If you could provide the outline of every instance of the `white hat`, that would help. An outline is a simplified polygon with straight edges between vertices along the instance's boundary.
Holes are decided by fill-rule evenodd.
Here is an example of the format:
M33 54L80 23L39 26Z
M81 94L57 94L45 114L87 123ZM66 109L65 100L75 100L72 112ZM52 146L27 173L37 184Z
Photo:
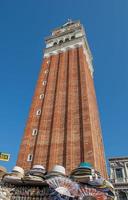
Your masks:
M53 172L57 172L61 173L65 175L66 174L65 169L63 166L59 165L55 165L51 171Z
M13 172L20 172L18 173L24 174L24 172L23 168L19 167L20 166L15 166L12 171Z
M44 166L40 165L35 165L34 164L33 169L40 169L45 170Z

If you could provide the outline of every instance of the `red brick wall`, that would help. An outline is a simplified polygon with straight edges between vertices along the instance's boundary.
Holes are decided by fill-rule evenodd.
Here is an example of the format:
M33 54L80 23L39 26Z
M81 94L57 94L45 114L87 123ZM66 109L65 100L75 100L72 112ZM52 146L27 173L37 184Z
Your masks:
M32 103L23 139L21 145L17 162L18 165L26 169L31 168L33 164L43 164L47 169L51 169L56 164L60 164L65 166L68 172L75 168L82 161L87 161L92 163L97 170L101 171L102 175L107 176L104 155L104 150L103 146L98 112L93 81L82 47L79 48L71 49L48 58L44 59ZM38 128L38 136L32 136L32 128ZM33 161L28 163L27 158L28 154L33 154ZM45 97L43 100L39 99L39 95L43 92L45 93ZM40 116L36 116L36 112L40 107L42 111ZM44 87L42 84L43 80L47 80L47 83ZM44 73L47 68L49 68L49 74ZM49 65L46 60L51 60Z

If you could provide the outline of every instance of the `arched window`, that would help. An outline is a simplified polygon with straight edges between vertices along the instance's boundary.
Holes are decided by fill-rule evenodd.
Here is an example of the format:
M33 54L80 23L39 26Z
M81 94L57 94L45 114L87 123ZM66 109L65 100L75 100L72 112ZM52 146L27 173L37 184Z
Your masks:
M75 36L71 36L71 39L75 39Z
M28 154L27 161L32 161L33 155L32 154Z
M61 40L60 39L59 44L62 44L63 42L63 40Z
M125 192L120 191L119 194L119 199L122 200L127 200L127 197Z
M53 46L54 44L54 46L57 45L57 42L54 42Z
M69 38L67 38L66 37L65 42L68 42L69 40Z
M50 71L47 69L43 72L46 74Z
M37 116L41 115L41 109L39 109L36 111L36 115L39 115Z
M38 131L36 128L32 130L32 134L33 136L37 135Z
M47 81L43 81L43 83L41 84L46 85Z
M40 99L44 99L44 93L40 94L40 98L39 96Z

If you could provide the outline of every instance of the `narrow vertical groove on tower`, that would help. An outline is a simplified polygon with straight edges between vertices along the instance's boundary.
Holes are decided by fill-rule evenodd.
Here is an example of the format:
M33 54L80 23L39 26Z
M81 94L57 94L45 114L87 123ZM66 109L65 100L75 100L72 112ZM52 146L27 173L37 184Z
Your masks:
M56 98L55 103L54 116L53 121L52 130L54 134L52 134L51 143L51 147L52 151L50 151L49 164L51 166L53 166L55 164L63 164L63 150L64 132L64 124L65 106L65 93L66 93L65 89L66 83L65 85L66 67L66 56L65 52L60 54L59 66L57 83L56 90ZM55 158L53 161L53 157Z
M78 64L77 62L78 72L78 81L79 95L79 112L80 120L79 118L80 123L79 121L80 125L80 159L82 163L84 160L84 147L83 140L84 142L83 138L84 140L83 135L83 120L82 105L82 98L81 94L82 96L81 91L81 76L79 58L80 60L79 52L79 48L77 48L77 60Z
M60 57L60 53L58 56L57 70L56 77L55 89L54 96L53 105L52 118L50 130L50 134L48 148L47 160L46 164L46 168L49 169L50 165L49 167L50 157L50 151L52 151L51 148L52 143L51 145L52 138L52 134L54 134L53 131L53 127L54 113L55 109L56 95L57 88L58 78L59 67Z
M83 119L84 133L83 137L84 149L85 153L84 156L84 160L94 164L95 160L94 153L93 136L93 134L91 120L89 103L88 88L88 81L87 79L88 73L91 74L90 71L89 69L88 71L88 65L86 56L84 56L83 49L83 47L80 47L79 50L79 57L82 58L84 57L86 59L80 59L80 63L79 61L81 73L82 74L81 77L82 86L85 85L85 89L84 87L81 88L82 96L82 105Z
M66 85L66 96L65 111L65 117L64 132L64 143L63 147L64 145L63 150L63 166L66 167L66 156L67 146L66 148L67 144L67 133L68 135L67 130L68 115L68 104L69 90L69 49L67 52L67 64L66 62L67 70Z
M72 127L71 123L72 125L71 110L72 110L71 107L72 102L71 101L72 92L71 87L72 67L71 62L72 50L69 50L69 64L68 69L69 67L68 73L69 71L68 80L68 103L67 118L68 119L67 124L67 136L68 140L66 142L66 167L67 171L69 170L69 166L71 166L72 169L72 136L71 131L72 133L71 125Z
M80 132L79 114L79 95L78 88L79 90L78 83L78 69L77 56L77 52L76 47L75 49L71 49L69 52L69 83L68 95L68 118L67 129L68 133L67 138L68 136L66 151L66 167L69 172L70 168L73 169L80 161L80 137L79 130Z

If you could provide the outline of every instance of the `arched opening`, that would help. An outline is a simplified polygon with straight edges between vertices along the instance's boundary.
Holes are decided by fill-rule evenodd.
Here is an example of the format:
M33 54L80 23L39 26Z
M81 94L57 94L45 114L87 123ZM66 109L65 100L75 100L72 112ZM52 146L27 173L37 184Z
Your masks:
M54 46L57 45L57 42L54 42L53 46L54 44Z
M127 197L125 192L120 191L119 194L119 199L122 200L127 200Z
M37 135L38 130L37 129L36 127L34 130L33 128L32 134L33 136Z
M39 109L36 111L36 115L39 115L37 116L41 115L41 109Z
M41 83L45 86L47 82L48 81L43 81L43 83Z
M60 39L59 44L62 44L63 42L63 40L61 40Z
M28 161L32 161L33 155L32 154L28 154L27 162Z
M69 40L69 38L67 38L66 37L65 42L68 42Z
M75 36L71 36L71 39L75 39Z

